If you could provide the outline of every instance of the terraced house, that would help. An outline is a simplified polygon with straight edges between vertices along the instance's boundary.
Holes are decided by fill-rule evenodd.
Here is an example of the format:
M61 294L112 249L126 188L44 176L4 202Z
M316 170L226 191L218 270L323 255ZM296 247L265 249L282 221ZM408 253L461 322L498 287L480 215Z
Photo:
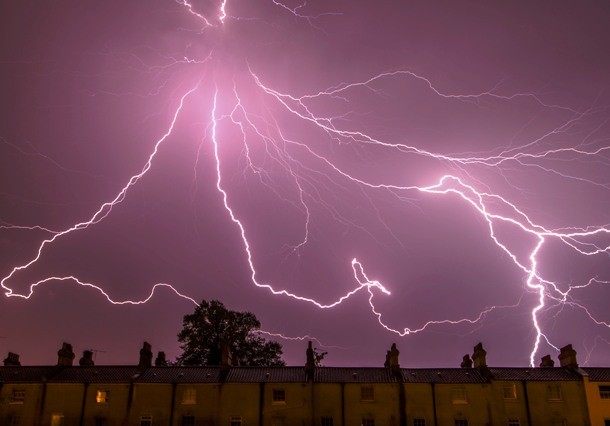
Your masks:
M271 426L291 425L346 426L395 426L580 425L610 426L610 368L579 368L572 345L562 347L557 368L549 355L543 358L540 367L507 368L487 366L486 353L481 344L475 346L473 356L465 355L460 368L400 368L396 346L388 350L385 365L377 368L316 367L309 346L305 365L293 367L233 367L227 355L220 366L183 367L167 366L162 352L153 363L150 344L144 343L137 366L95 366L90 351L85 351L78 366L73 366L74 354L70 345L65 343L58 353L58 364L53 366L21 366L18 355L10 353L0 368L0 425L80 426L135 425L139 426L244 425Z

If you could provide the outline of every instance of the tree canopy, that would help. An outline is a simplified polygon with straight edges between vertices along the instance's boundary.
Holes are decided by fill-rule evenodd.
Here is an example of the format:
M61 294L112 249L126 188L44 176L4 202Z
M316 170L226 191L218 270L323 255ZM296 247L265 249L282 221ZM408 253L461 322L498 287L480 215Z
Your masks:
M214 300L209 301L203 300L193 313L183 316L183 329L178 335L178 340L182 343L181 348L183 352L177 359L178 365L220 365L223 348L227 344L231 352L233 362L243 366L269 366L286 365L281 357L282 353L282 346L274 341L268 341L255 332L260 328L260 323L254 314L247 312L240 312L228 310L220 301Z

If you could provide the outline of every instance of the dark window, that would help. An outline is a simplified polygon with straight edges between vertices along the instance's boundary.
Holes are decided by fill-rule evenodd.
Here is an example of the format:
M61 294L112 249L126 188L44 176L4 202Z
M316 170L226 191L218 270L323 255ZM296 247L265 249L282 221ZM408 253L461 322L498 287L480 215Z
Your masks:
M195 417L192 415L184 415L182 418L182 426L194 426L195 424Z
M362 421L361 425L364 426L375 426L375 420L370 418L366 418L368 419L362 419Z
M361 400L364 401L374 401L374 390L373 386L361 386Z
M105 426L107 425L106 418L102 417L96 417L95 420L95 426Z
M140 421L140 426L152 426L152 416L148 415L146 416L141 416Z
M413 426L426 426L426 423L425 419L421 418L414 418L413 421Z
M321 420L321 426L334 426L334 422L333 417L322 417Z
M230 421L230 426L241 426L242 424L242 420L241 416L231 416Z
M25 399L25 390L21 389L13 389L10 397L9 404L23 404Z
M286 400L285 390L281 388L275 388L277 389L273 389L273 402L276 403L284 403Z
M468 426L468 420L466 419L455 419L454 424L456 426Z
M610 426L610 419L605 419L604 422L604 426Z
M561 388L560 385L556 384L549 384L547 388L547 392L548 400L561 400L562 398Z
M9 425L12 426L20 426L21 424L21 417L18 415L13 415L9 417Z
M605 399L610 399L610 386L605 385L601 385L600 384L599 389L600 398Z
M509 418L507 422L507 425L510 426L520 426L520 419L516 418Z

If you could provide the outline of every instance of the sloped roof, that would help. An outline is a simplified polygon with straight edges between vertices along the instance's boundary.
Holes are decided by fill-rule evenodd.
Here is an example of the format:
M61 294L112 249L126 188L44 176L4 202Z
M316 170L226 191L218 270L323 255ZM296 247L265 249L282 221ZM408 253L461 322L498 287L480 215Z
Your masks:
M319 367L315 369L314 378L314 382L327 383L390 383L397 382L397 380L392 374L389 368L361 368L339 367Z
M574 381L580 380L580 376L571 370L564 368L549 367L535 368L528 368L514 367L504 368L490 367L489 370L493 376L494 380L517 380L540 381L555 381L559 380L566 381Z
M18 366L16 367L0 367L0 382L9 383L33 383L46 381L53 376L57 368L53 366Z
M232 367L229 371L225 381L229 383L233 382L240 383L255 383L268 382L281 383L302 382L306 382L307 380L304 367Z
M64 367L48 382L77 383L81 383L85 382L94 383L128 383L138 377L138 366L75 366L71 367Z
M137 381L143 383L215 383L219 382L220 369L217 367L181 366L169 366L167 367L152 367L148 368L138 377Z
M588 374L590 381L603 382L610 382L610 368L606 367L583 367L584 372Z
M409 383L485 383L489 381L476 369L468 368L428 368L424 369L410 368L408 369L401 369L403 377L403 381Z

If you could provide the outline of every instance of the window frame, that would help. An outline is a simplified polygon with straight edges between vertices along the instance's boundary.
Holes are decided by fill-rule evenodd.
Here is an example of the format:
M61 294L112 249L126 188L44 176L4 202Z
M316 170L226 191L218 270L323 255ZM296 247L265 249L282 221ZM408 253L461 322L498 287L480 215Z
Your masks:
M286 404L286 390L283 388L273 388L272 391L272 403L275 404Z
M141 415L140 418L140 426L152 426L153 424L153 416L151 415Z
M511 382L512 383L507 383L503 384L503 399L506 401L515 401L518 399L517 392L516 384Z
M367 417L369 418L362 418L361 426L375 426L375 419L371 417Z
M24 404L25 399L26 395L26 391L25 389L17 388L13 388L11 392L10 401L9 399L9 404L14 405L20 405Z
M362 385L360 388L360 398L361 402L371 402L375 401L375 391L374 386L370 385Z
M413 418L413 426L426 426L426 420L425 418L417 417L418 418Z
M468 404L468 400L466 388L465 386L454 386L452 389L452 404Z
M599 387L598 387L600 399L610 399L610 385L599 385Z
M242 424L242 417L240 416L230 416L229 421L229 425L232 426L241 426Z
M320 425L323 426L334 426L334 418L331 416L322 416L320 421Z
M95 401L96 399L96 404L101 405L108 404L109 402L109 397L110 391L107 389L103 389L99 388L96 390L96 394Z
M547 397L548 401L561 401L563 400L562 395L562 390L560 385L558 384L548 384L547 387Z
M197 389L193 387L188 387L183 390L181 404L184 405L195 405L197 402Z

